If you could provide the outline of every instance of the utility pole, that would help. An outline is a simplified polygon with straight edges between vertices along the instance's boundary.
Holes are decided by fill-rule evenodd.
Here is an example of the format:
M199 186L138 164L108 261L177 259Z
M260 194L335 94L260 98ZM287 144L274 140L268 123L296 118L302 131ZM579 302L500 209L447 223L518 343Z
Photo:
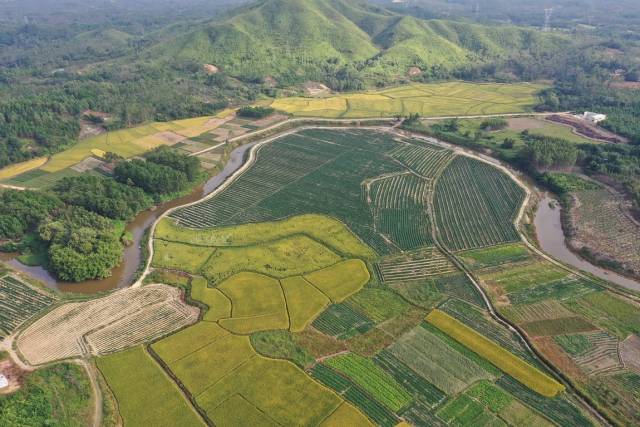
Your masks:
M554 9L552 7L550 8L546 8L544 9L545 17L543 31L546 32L550 31L550 20Z

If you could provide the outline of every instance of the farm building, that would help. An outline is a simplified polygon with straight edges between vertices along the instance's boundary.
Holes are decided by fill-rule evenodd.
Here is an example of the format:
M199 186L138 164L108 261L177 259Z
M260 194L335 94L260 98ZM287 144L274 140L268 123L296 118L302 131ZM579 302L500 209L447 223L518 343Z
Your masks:
M595 124L606 120L607 119L607 115L598 113L590 112L589 113L588 111L583 113L583 119Z
M0 389L7 387L8 387L9 383L7 377L2 374L0 374Z

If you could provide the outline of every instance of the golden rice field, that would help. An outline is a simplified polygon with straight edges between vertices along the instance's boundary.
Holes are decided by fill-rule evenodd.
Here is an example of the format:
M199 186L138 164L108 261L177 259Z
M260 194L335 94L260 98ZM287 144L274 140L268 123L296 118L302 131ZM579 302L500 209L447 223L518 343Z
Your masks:
M0 170L0 180L9 179L21 174L38 168L44 165L47 161L47 157L39 157L23 162L11 165L4 168Z
M415 84L361 93L344 94L322 98L310 98L296 97L275 99L271 104L273 108L298 116L310 116L330 118L347 118L388 117L398 114L407 115L411 113L417 113L424 117L458 115L478 115L529 112L537 102L537 93L546 86L541 84L525 83L513 84L448 82L439 83Z
M437 309L429 313L426 318L427 321L463 345L484 358L500 369L531 389L544 396L553 397L564 390L564 386L544 373L462 323L456 319Z

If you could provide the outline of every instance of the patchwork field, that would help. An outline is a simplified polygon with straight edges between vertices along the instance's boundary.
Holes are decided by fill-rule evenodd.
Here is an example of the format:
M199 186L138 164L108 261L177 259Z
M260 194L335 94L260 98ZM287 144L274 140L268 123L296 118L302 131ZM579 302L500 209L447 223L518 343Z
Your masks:
M29 363L38 365L68 358L94 356L107 354L154 339L180 329L196 321L198 316L198 309L182 303L180 290L164 285L154 285L141 288L133 288L113 293L105 297L85 302L73 302L64 304L43 316L20 333L16 341L17 348Z
M433 245L440 227L430 216L441 178L460 160L449 151L384 132L352 129L348 130L303 130L259 147L254 163L211 198L176 211L156 225L151 279L165 280L184 290L187 300L201 309L200 321L179 331L159 336L145 348L172 381L181 386L188 404L210 424L225 426L256 425L417 425L590 425L590 421L568 398L566 392L540 370L540 364L510 331L491 319L481 296L467 276ZM469 244L464 260L503 287L519 276L516 292L536 286L526 280L526 272L501 281L499 266L532 263L526 250L502 236L484 235ZM509 230L520 195L516 195L502 210L492 208L488 197L498 197L507 186L500 171L477 166L467 158L469 174L466 179L481 181L485 192L482 219ZM513 315L531 322L553 320L574 312L562 305L525 307ZM447 321L437 327L423 320L434 308ZM471 209L461 221L476 224ZM477 248L495 243L504 244L489 247L490 254L481 253ZM114 391L119 401L126 397L126 388ZM548 417L544 405L557 411ZM136 404L148 408L142 397Z
M423 116L438 116L513 113L530 111L536 103L537 93L545 86L533 84L477 84L461 82L418 84L368 92L332 96L325 98L281 98L272 102L272 107L297 116L309 116L335 118L391 117L397 114L406 115L417 113Z

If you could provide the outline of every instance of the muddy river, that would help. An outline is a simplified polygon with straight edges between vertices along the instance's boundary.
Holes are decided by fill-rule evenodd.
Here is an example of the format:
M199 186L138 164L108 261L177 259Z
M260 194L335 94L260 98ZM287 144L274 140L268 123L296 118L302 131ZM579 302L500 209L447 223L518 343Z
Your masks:
M128 286L132 284L136 273L142 261L142 247L144 234L158 217L171 208L198 200L215 190L243 164L247 151L258 142L254 142L239 147L234 150L222 171L197 188L189 195L161 204L154 209L142 212L135 217L133 221L128 224L126 228L132 235L133 243L124 250L122 263L112 271L112 275L106 279L98 280L90 280L76 283L64 282L58 280L50 273L42 267L33 267L22 264L16 258L17 254L0 253L0 260L9 265L16 270L20 271L40 281L48 287L64 292L71 292L87 294L91 294Z
M546 196L539 202L534 221L540 247L543 251L560 261L601 278L631 290L640 291L640 282L634 280L596 266L574 254L567 246L561 224L561 210L557 201L552 198Z

